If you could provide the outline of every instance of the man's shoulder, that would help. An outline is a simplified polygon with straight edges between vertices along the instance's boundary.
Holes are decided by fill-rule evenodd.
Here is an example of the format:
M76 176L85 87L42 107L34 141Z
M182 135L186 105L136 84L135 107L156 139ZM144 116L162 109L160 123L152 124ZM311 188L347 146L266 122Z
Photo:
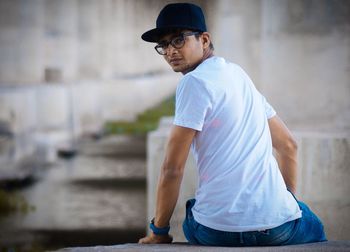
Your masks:
M228 61L224 58L215 56L210 58L198 66L197 68L183 76L184 81L195 79L205 82L222 78L226 76L230 76L234 75L236 77L240 76L240 78L246 78L248 75L240 65L236 63Z
M213 56L213 57L208 59L201 64L193 71L191 71L195 74L200 74L204 75L209 73L213 73L223 71L233 71L244 72L243 68L238 64L234 62L232 62L222 57L217 56Z
M184 93L182 92L190 93L194 92L196 93L200 92L201 93L209 93L209 95L212 91L211 90L214 86L210 84L213 83L213 78L209 76L201 71L194 70L184 75L177 86L177 94Z
M229 61L221 57L214 56L214 57L208 59L191 72L189 72L182 77L177 87L178 89L182 89L189 84L194 88L194 86L200 86L201 89L210 89L215 88L217 82L221 83L229 81L240 81L249 79L249 77L240 65Z

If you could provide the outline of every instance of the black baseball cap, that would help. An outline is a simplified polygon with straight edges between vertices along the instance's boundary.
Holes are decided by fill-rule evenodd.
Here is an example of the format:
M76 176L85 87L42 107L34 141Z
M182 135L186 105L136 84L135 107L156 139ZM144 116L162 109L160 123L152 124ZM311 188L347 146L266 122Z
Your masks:
M158 42L160 36L170 31L178 29L186 29L203 32L207 32L204 15L202 10L199 6L189 3L175 3L166 5L160 12L156 21L156 28L150 30L142 34L141 38L145 41L150 42Z

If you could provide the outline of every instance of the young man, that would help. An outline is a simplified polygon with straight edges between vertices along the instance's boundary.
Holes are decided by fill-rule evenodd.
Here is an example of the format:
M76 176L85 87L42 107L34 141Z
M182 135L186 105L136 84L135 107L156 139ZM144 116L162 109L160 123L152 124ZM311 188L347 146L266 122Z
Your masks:
M151 234L138 242L143 243L171 243L173 238L169 235L169 222L176 204L185 164L191 145L198 166L199 184L195 198L188 201L186 205L186 217L183 224L184 234L190 243L221 246L245 246L293 244L322 241L326 240L322 224L316 216L304 203L297 201L293 195L296 189L297 157L297 147L292 135L263 96L257 91L248 75L237 65L229 62L222 58L214 56L210 35L207 31L204 16L200 7L192 4L181 3L166 5L158 16L155 29L146 32L141 36L144 41L157 43L155 50L162 55L175 72L180 72L184 75L176 90L176 106L175 117L160 175L157 192L156 215L150 224ZM273 146L277 154L278 163L272 153Z

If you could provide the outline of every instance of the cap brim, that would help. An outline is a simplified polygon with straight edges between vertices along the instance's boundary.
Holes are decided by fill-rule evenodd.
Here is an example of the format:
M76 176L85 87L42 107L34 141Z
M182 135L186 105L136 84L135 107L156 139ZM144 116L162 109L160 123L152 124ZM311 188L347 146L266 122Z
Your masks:
M173 26L167 26L169 27L155 28L150 30L142 34L141 38L145 41L147 42L151 42L155 43L159 41L160 37L172 31L173 30L179 29L183 29L198 30L198 28L191 27L185 26L177 26L171 27Z
M163 29L155 28L153 29L152 29L142 34L141 38L145 41L148 42L157 42L161 33L161 30Z

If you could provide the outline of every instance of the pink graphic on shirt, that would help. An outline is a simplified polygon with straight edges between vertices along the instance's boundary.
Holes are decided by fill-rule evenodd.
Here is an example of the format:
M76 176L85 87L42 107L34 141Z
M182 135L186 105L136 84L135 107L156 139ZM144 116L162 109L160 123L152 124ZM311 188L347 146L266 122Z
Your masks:
M217 128L221 126L222 125L222 121L218 119L215 119L211 122L210 127L215 128Z
M200 181L204 182L208 182L209 180L209 176L207 172L206 172L202 174L201 173L200 180Z

